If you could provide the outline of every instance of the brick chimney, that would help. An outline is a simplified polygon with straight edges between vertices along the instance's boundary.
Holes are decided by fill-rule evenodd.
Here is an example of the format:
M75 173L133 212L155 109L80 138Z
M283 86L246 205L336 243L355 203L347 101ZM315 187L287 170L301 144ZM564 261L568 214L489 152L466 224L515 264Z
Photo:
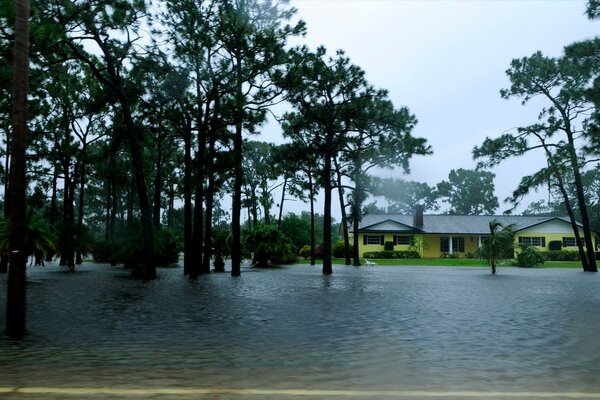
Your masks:
M422 227L424 223L424 214L423 216L424 209L422 205L416 205L415 208L413 216L413 226L416 227Z

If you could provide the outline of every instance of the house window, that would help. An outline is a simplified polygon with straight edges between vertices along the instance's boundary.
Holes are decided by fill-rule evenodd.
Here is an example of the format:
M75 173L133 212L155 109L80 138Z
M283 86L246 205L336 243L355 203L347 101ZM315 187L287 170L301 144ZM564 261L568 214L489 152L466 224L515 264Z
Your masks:
M452 252L464 252L465 247L464 242L464 237L452 237ZM440 237L440 252L450 252L450 237Z
M518 242L520 244L533 246L540 247L545 247L545 237L519 237Z
M380 235L365 235L363 238L363 244L368 245L383 245L384 243L384 236Z
M563 237L562 240L562 246L565 247L575 247L577 246L577 242L575 237Z
M396 235L395 238L395 244L398 245L410 245L413 243L414 237L415 236L404 236Z

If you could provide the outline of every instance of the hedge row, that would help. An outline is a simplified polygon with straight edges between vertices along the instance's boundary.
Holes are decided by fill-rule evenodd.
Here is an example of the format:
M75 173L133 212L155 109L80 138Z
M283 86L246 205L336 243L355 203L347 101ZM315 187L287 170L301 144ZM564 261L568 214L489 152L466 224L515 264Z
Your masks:
M539 252L544 258L544 260L549 261L579 261L580 259L579 253L576 251L561 251L551 251Z
M419 252L415 251L374 251L372 252L366 252L363 254L363 258L384 259L412 259L421 258Z

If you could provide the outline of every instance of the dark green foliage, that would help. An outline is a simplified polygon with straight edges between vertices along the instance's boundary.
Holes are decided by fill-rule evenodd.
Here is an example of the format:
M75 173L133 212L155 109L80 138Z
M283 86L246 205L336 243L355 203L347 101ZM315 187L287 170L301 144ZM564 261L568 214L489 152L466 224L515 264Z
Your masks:
M544 260L549 261L580 261L581 259L579 253L576 251L566 251L560 250L562 251L552 251L540 252L540 253Z
M180 254L182 250L182 241L171 229L159 229L155 231L155 258L157 266L166 266L178 263Z
M143 235L141 226L133 224L124 229L117 235L113 241L104 241L97 244L97 248L93 254L95 262L100 262L123 263L126 268L133 268L137 267L142 259L143 246L142 235ZM177 263L182 249L182 244L180 239L176 236L174 232L168 229L154 229L155 240L154 247L154 266L167 266Z
M310 214L305 213L301 216L291 213L289 213L282 218L280 228L283 234L289 238L290 238L296 249L300 249L304 246L310 244ZM317 228L317 233L321 233L318 238L322 238L322 228L320 232Z
M393 251L394 249L394 242L392 241L386 241L384 244L384 250L389 251Z
M25 245L27 256L35 256L37 264L39 259L43 260L43 256L48 253L53 253L56 249L57 238L51 231L48 222L38 214L34 214L28 218L26 229ZM2 219L0 222L0 252L4 253L8 253L10 249L9 244L9 221Z
M562 242L557 240L558 241L550 241L549 244L549 250L554 251L558 251L562 250Z
M477 170L458 169L456 170L451 170L448 176L448 181L442 181L437 186L437 195L442 199L441 201L450 205L450 214L459 215L480 215L485 214L492 215L499 205L497 197L494 194L494 180L495 174L490 172Z
M339 240L333 245L332 249L332 253L334 258L344 258L345 256L344 250L345 248L345 244L343 240ZM353 250L353 246L351 244L350 246L350 253L352 254Z
M517 254L517 264L522 267L535 267L539 265L543 265L544 261L544 257L532 246L520 246L519 250Z
M253 257L252 262L254 266L261 267L268 267L269 263L282 264L292 263L296 261L296 252L290 239L286 237L283 233L274 226L270 225L258 225L248 232L245 241L246 248L253 253Z
M420 254L416 251L375 251L373 252L366 252L363 254L363 258L382 259L416 259L421 258Z
M311 258L310 257L311 247L310 245L306 245L302 247L299 252L299 255L305 259Z
M94 247L92 254L94 262L99 263L113 263L116 245L115 242L108 240L104 240L96 243Z

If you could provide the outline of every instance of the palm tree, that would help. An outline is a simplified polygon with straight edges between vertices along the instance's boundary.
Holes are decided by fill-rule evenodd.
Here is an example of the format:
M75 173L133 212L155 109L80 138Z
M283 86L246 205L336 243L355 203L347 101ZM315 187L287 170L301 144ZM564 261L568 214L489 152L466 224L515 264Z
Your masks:
M497 220L495 219L489 222L490 236L483 241L482 246L477 250L478 257L490 264L491 268L492 274L496 274L496 267L499 261L505 259L512 259L514 256L514 224L505 226Z

